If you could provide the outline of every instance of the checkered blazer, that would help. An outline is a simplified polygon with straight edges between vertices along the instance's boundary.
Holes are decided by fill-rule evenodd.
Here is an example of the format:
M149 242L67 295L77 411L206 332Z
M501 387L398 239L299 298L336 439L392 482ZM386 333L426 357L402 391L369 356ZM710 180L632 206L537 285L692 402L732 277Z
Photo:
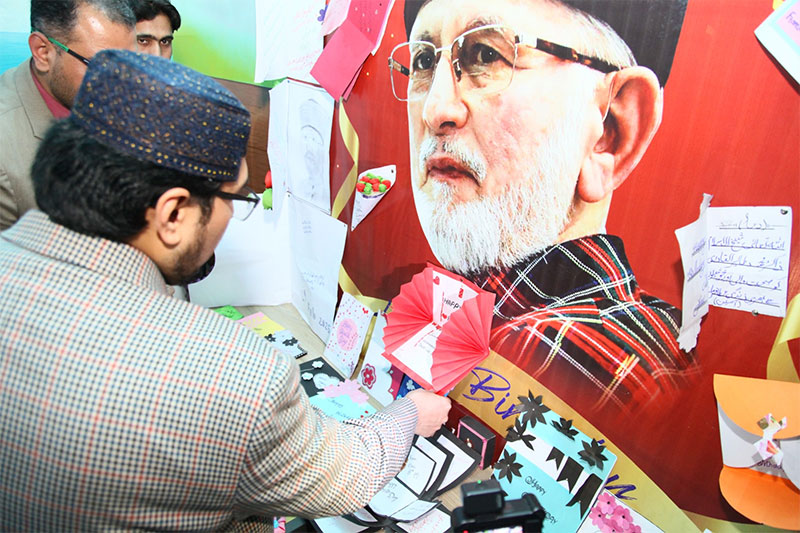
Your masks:
M248 329L213 312L169 296L165 282L153 262L136 249L123 244L77 234L52 222L36 209L0 235L0 519L0 531L53 531L106 529L183 530L242 529L272 530L272 515L313 516L338 515L361 507L402 467L416 426L416 409L410 400L400 400L369 419L340 423L312 408L300 384L297 363L270 348L269 344Z
M677 342L680 323L680 311L671 305L650 295L640 288L626 257L621 238L609 235L595 235L554 245L511 268L487 274L476 280L478 285L497 294L490 342L492 349L541 382L581 412L610 408L619 413L631 413L652 402L663 402L674 397L700 370L693 353L681 352Z

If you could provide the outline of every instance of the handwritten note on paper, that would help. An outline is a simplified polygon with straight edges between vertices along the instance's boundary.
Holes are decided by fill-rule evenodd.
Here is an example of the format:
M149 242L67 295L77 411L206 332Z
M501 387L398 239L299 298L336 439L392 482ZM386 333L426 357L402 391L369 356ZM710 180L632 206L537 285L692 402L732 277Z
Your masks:
M727 207L711 208L708 217L708 269L709 303L715 306L781 317L785 315L786 308L791 237L791 207Z
M369 507L376 513L383 516L390 516L400 510L417 500L416 495L401 483L397 478L393 478L375 495L369 503Z
M291 285L292 293L292 302L300 314L322 341L327 342L331 332L337 300L338 277L347 230L346 224L323 213L312 205L288 195L288 205L290 209L290 240L293 258L293 268Z
M402 522L397 524L397 528L410 533L445 533L451 530L451 516L439 507L424 515L420 518L412 522Z
M323 40L320 31L321 23L318 19L320 11L325 8L325 0L294 0L290 2L283 2L275 0L255 0L256 58L254 73L254 83L282 78L287 76L313 82L309 75L310 70L323 50Z
M397 474L397 478L408 486L414 492L418 495L422 494L429 483L434 470L435 465L434 460L417 447L412 447L410 451L405 465L401 471Z
M696 221L675 231L680 247L683 260L684 280L682 303L682 322L678 340L680 348L688 352L695 347L700 330L701 319L708 311L707 241L707 209L710 204L712 196L705 193L700 208L700 216Z
M694 223L675 231L680 244L685 277L684 283L683 324L679 338L681 348L688 350L695 346L701 316L705 314L708 305L780 317L785 315L787 295L792 214L791 207L785 206L716 207L701 208L701 216Z

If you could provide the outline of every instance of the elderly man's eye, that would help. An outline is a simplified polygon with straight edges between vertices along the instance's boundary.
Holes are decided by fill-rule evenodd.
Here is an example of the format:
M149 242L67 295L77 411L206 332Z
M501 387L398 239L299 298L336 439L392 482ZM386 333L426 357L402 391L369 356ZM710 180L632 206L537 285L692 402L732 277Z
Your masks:
M500 53L496 49L481 43L477 43L468 51L467 56L469 64L489 64L499 60L504 59Z
M425 72L433 69L435 62L435 54L431 51L421 51L414 56L412 64L412 72Z

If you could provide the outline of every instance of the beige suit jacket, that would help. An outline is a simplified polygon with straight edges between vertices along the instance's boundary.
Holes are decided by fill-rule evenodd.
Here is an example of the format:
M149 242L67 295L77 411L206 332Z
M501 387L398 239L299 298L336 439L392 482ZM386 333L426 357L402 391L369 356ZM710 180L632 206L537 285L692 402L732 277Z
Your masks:
M30 168L39 144L49 126L53 122L53 117L36 87L30 69L29 60L25 60L22 64L3 73L0 77L0 231L10 226L27 211L36 206Z

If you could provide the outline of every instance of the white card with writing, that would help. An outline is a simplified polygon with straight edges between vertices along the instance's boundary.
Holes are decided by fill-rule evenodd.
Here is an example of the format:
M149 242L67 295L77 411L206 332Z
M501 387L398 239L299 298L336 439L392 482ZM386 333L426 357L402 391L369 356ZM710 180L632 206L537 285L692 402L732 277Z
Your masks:
M417 496L394 477L376 494L368 504L371 510L379 515L386 516L390 516L411 504L417 500Z
M373 315L372 311L361 304L350 294L345 292L342 296L334 321L331 333L324 351L324 357L334 365L345 377L349 378L357 365L367 330Z
M435 465L434 460L417 447L412 447L407 458L406 464L401 471L397 474L397 478L418 495L422 494L429 483L434 470Z
M440 508L436 508L416 520L412 522L401 522L397 524L398 528L409 533L445 533L451 530L451 516Z

